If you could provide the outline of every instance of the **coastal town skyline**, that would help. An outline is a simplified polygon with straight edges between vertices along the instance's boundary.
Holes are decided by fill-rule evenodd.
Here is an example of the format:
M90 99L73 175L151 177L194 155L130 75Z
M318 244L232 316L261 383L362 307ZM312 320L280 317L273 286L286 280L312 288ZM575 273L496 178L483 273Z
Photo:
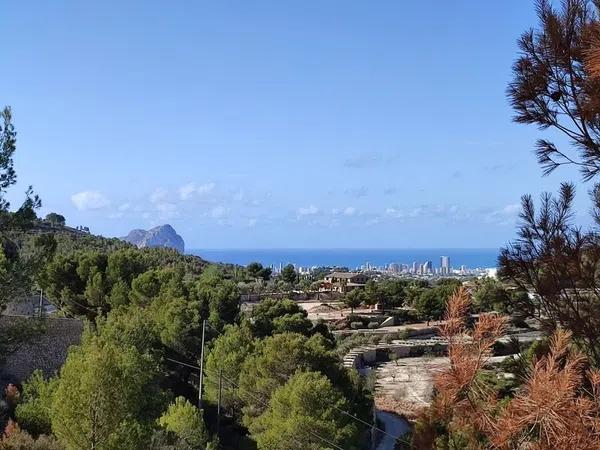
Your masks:
M389 249L188 249L187 253L199 256L211 261L231 263L246 266L253 262L258 262L267 267L272 268L276 273L279 268L289 264L306 271L316 268L327 267L336 268L346 268L352 270L367 270L371 268L375 270L388 271L392 273L421 274L423 263L430 262L429 269L425 273L447 275L455 270L464 271L493 268L497 266L497 258L499 250L494 248L482 249L452 249L444 248L422 249ZM442 273L443 257L447 258L446 271Z

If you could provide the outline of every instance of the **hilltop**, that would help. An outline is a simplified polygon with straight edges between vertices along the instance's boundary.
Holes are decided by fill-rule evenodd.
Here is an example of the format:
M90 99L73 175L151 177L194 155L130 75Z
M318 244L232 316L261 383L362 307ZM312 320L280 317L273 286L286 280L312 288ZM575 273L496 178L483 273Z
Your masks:
M160 225L149 230L135 229L130 232L127 236L120 238L123 240L140 248L151 247L163 247L172 248L183 254L185 250L185 244L183 238L175 231L170 224Z

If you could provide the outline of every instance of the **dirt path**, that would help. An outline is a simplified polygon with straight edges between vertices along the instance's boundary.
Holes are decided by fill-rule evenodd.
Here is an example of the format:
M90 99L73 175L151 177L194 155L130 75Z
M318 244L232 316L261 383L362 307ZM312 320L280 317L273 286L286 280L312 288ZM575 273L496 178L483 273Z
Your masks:
M391 399L404 407L407 411L419 409L430 404L433 394L433 377L436 372L447 366L449 358L443 357L414 357L410 358L403 358L385 363L377 367L376 396Z

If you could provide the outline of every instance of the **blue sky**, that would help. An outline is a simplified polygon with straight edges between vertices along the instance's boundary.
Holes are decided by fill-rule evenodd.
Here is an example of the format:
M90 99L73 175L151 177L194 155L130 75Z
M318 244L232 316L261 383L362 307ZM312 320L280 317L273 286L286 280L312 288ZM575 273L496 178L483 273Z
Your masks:
M16 163L20 182L10 195L16 204L27 184L33 184L45 203L41 213L60 211L71 225L87 225L96 233L113 236L163 223L171 223L186 240L188 248L329 247L491 247L503 245L515 236L515 219L521 194L556 190L561 180L580 180L576 172L565 169L543 179L531 149L540 134L535 128L514 124L505 94L519 34L536 23L533 2L518 0L491 3L478 1L435 2L363 1L239 1L191 2L11 2L3 5L0 23L4 36L0 103L12 106L19 139ZM587 186L579 186L578 209L585 214Z

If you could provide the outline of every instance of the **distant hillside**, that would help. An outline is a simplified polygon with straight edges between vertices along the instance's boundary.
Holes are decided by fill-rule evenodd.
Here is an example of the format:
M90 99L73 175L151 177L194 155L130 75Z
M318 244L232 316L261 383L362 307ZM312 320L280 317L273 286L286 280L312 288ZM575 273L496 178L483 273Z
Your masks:
M151 247L163 247L176 249L178 251L183 254L185 250L185 244L183 239L170 225L166 224L147 230L137 229L133 230L126 236L121 239L140 248Z
M99 235L95 235L83 230L67 226L53 225L43 221L36 221L31 228L21 231L15 237L21 250L21 254L26 258L37 258L36 241L40 235L53 235L56 245L55 255L69 255L75 252L88 251L104 253L110 253L129 248L133 249L136 245L117 238L109 238ZM145 248L141 248L140 252L153 260L153 264L158 267L182 264L192 273L200 273L209 263L198 256L182 254L179 250L167 245L157 246L150 245ZM182 239L181 241L181 250L185 249ZM169 226L175 235L175 231Z
M31 255L34 250L34 245L36 237L46 234L52 235L57 243L56 254L65 254L80 250L113 251L120 249L129 247L129 244L117 238L109 238L99 235L95 235L83 230L62 225L53 225L44 221L38 220L29 228L16 233L15 237L19 244L25 256Z

